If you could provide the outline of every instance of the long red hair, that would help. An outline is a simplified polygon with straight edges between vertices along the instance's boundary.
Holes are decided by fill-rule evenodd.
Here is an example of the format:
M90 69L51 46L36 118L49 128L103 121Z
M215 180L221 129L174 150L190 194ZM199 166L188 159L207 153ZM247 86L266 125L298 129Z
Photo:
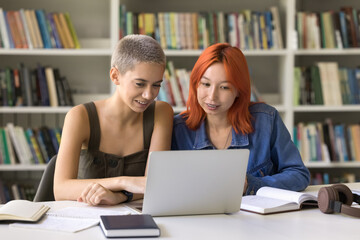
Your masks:
M225 69L228 82L231 83L239 94L235 99L233 104L228 111L227 116L236 133L248 134L252 132L253 128L251 124L251 115L249 111L251 92L251 85L247 62L241 50L226 43L218 43L206 48L200 56L194 66L190 76L189 95L186 105L186 110L181 113L183 116L187 117L186 123L189 128L193 130L198 129L201 123L205 118L206 114L198 102L197 97L197 89L201 78L207 69L214 63L222 63Z

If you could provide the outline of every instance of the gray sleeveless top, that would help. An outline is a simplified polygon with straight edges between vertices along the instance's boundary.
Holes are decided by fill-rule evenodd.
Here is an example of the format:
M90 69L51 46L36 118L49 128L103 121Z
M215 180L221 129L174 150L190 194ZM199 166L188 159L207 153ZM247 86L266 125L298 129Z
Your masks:
M103 178L121 176L144 176L150 143L154 125L154 121L155 101L143 112L143 134L144 150L122 157L112 154L106 153L99 151L100 140L101 132L99 120L96 108L93 102L88 103L84 104L88 113L90 126L90 137L88 145L88 149L82 149L80 155L78 174L78 179Z

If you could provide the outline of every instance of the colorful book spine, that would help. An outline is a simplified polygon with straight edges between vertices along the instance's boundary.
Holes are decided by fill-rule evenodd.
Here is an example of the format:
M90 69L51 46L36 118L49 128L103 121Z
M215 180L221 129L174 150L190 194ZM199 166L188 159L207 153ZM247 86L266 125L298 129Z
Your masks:
M35 10L36 17L38 22L41 35L42 41L44 45L44 48L52 48L52 46L50 34L48 30L48 26L44 10L36 9L38 10Z

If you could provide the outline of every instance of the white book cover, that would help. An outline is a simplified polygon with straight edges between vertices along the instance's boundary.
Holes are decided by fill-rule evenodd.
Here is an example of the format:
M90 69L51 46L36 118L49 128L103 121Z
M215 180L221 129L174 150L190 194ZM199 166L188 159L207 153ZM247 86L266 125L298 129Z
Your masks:
M10 48L9 38L5 21L5 18L3 8L0 8L0 28L2 39L4 46L4 48Z
M12 164L16 164L15 153L14 154L14 149L10 136L9 132L8 127L4 127L5 134L6 140L6 144L7 144L6 146L8 150L9 154L10 162Z
M172 91L175 101L177 107L183 107L184 105L182 101L181 94L177 79L176 78L175 68L174 67L173 62L169 61L168 63L170 76L170 82Z
M55 78L54 76L53 69L50 67L46 67L45 70L46 79L49 93L50 106L55 107L59 106L58 102L58 98L56 88Z
M9 135L10 139L19 161L21 164L25 164L27 163L26 156L22 147L21 148L21 143L20 139L18 139L16 132L15 127L13 123L7 123L7 125L6 125Z
M15 132L17 135L17 139L19 139L23 153L24 153L24 158L25 164L32 164L34 161L33 156L31 152L29 144L25 136L25 133L23 127L17 126L15 128Z

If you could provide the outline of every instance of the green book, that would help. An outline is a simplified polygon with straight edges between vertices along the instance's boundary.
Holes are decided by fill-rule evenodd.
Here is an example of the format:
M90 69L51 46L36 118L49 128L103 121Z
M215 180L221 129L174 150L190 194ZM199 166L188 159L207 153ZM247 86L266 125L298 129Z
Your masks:
M1 137L0 144L0 148L3 158L3 164L10 164L10 158L8 148L7 140L5 130L4 128L0 128L0 139Z
M78 49L80 48L80 44L74 27L70 18L70 16L68 12L66 12L65 14L64 12L65 19L70 31L70 33L75 45L75 48Z
M300 103L300 85L301 75L301 71L300 67L295 67L294 70L294 77L293 94L293 102L294 106L298 106Z
M310 74L312 81L312 88L314 92L315 98L315 104L318 105L322 105L324 104L323 99L321 82L319 70L318 66L314 65L310 67Z
M7 100L8 106L14 106L14 86L13 82L14 82L12 78L12 70L10 68L6 68L5 71L6 86L7 92Z
M342 100L343 104L351 104L351 94L348 82L348 72L346 68L339 68L339 72L340 86Z

